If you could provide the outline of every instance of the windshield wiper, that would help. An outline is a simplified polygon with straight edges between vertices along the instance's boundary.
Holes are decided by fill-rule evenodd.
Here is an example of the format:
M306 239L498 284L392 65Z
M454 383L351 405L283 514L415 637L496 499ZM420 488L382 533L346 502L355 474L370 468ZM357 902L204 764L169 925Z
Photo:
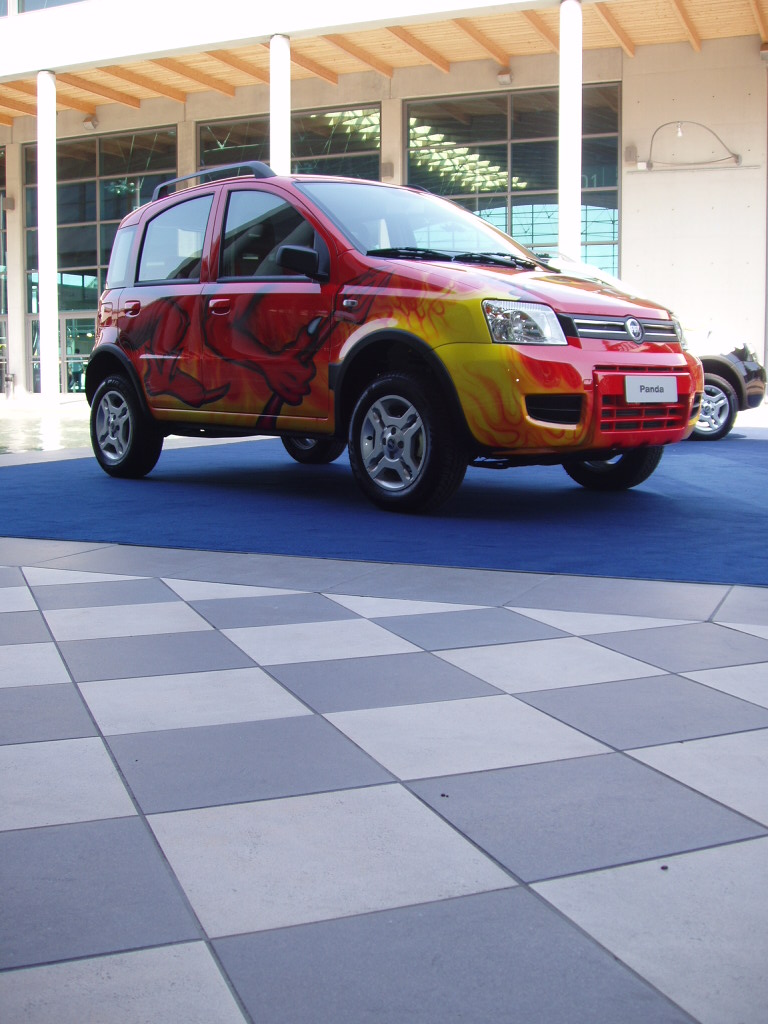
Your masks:
M505 267L513 266L520 269L536 269L538 265L534 262L523 257L512 254L484 252L464 252L452 256L453 262L486 263L496 265L507 266Z
M379 256L387 258L403 258L433 260L450 261L452 258L450 254L430 249L407 246L403 247L377 248L368 250L366 255L373 256Z

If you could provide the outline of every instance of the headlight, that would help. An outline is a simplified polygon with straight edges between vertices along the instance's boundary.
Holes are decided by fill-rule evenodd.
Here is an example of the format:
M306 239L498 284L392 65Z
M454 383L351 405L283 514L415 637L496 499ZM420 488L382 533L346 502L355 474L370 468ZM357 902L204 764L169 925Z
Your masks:
M548 306L536 303L486 299L482 304L493 343L509 344L566 345L567 341L554 311Z
M688 349L687 341L686 340L683 329L679 321L673 318L672 322L677 339L684 351Z

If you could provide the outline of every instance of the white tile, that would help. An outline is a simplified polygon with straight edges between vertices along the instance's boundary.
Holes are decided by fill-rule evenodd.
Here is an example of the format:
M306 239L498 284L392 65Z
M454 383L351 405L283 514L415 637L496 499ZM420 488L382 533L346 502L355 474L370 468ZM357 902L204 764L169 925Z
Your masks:
M111 1024L140 1024L144 1022L164 1022L168 1024L244 1024L244 1018L208 949L200 942L163 947L7 972L0 974L0 1000L6 1020L34 1024L95 1024L102 1021Z
M506 874L409 793L396 784L151 816L149 822L208 935L217 936L255 931L346 916L513 886Z
M113 734L214 725L288 717L312 714L305 706L259 668L250 668L81 683L79 688L103 734Z
M28 583L32 586L38 586L103 582L122 581L148 578L139 576L70 570L35 567L23 567L23 573Z
M665 619L642 616L605 614L586 612L562 611L543 609L510 607L513 611L577 636L584 636L602 633L617 632L687 624L692 620Z
M209 630L214 627L181 600L171 602L132 604L98 607L45 610L44 615L56 640L65 641L134 636Z
M346 608L366 618L377 618L445 612L454 611L473 610L484 606L475 605L453 604L410 600L326 594L325 596Z
M470 772L602 753L608 750L605 746L533 708L506 695L334 713L325 717L369 754L400 778L409 779Z
M70 681L70 677L54 643L17 644L0 645L0 688L5 687L54 684Z
M737 811L768 826L768 728L679 743L633 750L631 756L649 765Z
M768 876L768 839L759 839L538 884L532 887L636 972L704 1024L765 1024L768 1004L768 931L765 927L766 883Z
M4 798L0 805L0 830L10 830L133 815L136 811L100 738L78 739L14 745L0 747L0 774L3 778Z
M164 578L163 582L183 599L189 601L215 599L223 599L241 597L260 597L296 594L301 591L254 586L176 579Z
M764 707L768 707L768 663L758 663L738 666L684 673L685 677Z
M32 611L37 610L37 606L31 593L27 587L23 586L16 587L0 587L0 613L11 612Z
M736 630L768 640L768 625L749 624L726 622L720 622L718 619L718 624L727 626Z
M307 623L226 629L221 631L254 660L263 665L273 665L416 652L421 649L391 633L378 625L362 619Z
M437 656L509 693L517 693L635 678L641 678L665 674L664 670L602 647L585 639L568 637L557 639L493 645L436 652Z

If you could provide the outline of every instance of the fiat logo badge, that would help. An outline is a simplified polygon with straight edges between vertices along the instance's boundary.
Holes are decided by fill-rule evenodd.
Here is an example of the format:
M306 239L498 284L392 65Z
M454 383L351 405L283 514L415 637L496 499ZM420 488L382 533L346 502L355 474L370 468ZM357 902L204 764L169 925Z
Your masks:
M643 328L639 321L635 318L628 318L625 322L626 329L629 335L632 340L639 343L643 338Z

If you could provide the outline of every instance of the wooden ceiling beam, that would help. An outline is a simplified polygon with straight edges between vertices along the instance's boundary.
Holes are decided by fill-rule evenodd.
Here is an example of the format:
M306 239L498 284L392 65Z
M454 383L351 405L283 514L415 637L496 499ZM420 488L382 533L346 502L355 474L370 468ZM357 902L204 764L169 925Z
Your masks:
M296 51L292 44L290 58L293 63L307 71L311 74L328 82L333 85L338 85L338 75L323 65L311 59Z
M624 30L622 29L605 3L598 2L594 4L592 8L619 44L627 56L634 57L635 53L635 46L632 40Z
M366 50L341 35L332 34L322 37L346 53L380 74L388 78L392 78L394 74L394 68L379 59Z
M110 66L99 69L105 73L127 83L181 103L186 103L186 92L160 82L154 78L136 72L128 68L120 66Z
M0 114L0 125L8 127L12 127L14 123L14 118L10 117Z
M684 28L689 41L692 47L697 53L701 52L702 44L701 39L684 5L683 0L669 0L670 3Z
M508 67L509 63L509 54L507 53L480 30L476 28L472 22L464 18L453 19L453 24L457 26L462 32L470 38L493 59L502 67Z
M541 38L551 46L555 53L559 53L560 45L559 36L549 28L540 15L533 11L521 11L522 15L534 29Z
M419 54L441 71L445 73L450 73L450 62L430 46L420 40L407 30L398 26L389 26L388 31L415 52Z
M67 73L56 73L57 84L62 84L96 96L102 99L139 109L142 101L136 97L82 77Z
M201 85L210 90L219 92L231 97L236 96L236 88L224 80L191 67L174 58L155 58L151 62L178 76Z
M205 51L207 55L230 69L238 71L254 79L261 84L269 84L269 75L268 73L254 67L252 63L226 50L216 50L214 51Z
M37 116L37 109L36 105L28 104L19 100L15 100L4 95L0 95L0 106L16 112L20 115Z
M768 28L766 23L766 19L757 0L749 0L750 8L762 42L768 42Z

